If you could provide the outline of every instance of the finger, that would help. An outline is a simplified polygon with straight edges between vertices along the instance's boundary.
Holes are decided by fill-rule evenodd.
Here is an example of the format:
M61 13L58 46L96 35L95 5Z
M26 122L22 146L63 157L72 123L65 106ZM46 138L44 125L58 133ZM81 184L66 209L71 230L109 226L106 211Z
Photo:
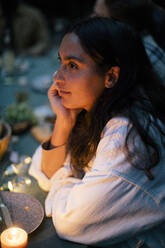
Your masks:
M59 98L59 96L57 90L52 91L54 92L48 92L48 99L51 101Z
M50 86L49 90L52 90L57 89L57 83L55 82Z
M53 96L57 95L58 92L57 87L55 83L53 83L49 89L48 92L48 98L49 96Z

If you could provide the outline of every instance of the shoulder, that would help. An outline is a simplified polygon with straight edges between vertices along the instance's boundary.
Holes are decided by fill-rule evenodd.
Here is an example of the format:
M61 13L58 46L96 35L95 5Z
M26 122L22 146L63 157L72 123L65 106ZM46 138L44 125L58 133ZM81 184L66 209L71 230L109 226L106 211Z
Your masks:
M96 156L99 156L105 154L109 157L115 154L115 156L119 155L119 154L123 153L124 150L122 149L125 149L125 143L127 135L132 125L128 118L124 117L115 117L111 119L110 119L105 126L102 132L100 142L99 142L96 154Z
M102 134L102 138L103 137L111 133L111 134L116 133L125 135L128 131L128 130L132 125L130 121L127 117L123 117L119 116L118 117L114 117L108 121L106 125L103 130Z

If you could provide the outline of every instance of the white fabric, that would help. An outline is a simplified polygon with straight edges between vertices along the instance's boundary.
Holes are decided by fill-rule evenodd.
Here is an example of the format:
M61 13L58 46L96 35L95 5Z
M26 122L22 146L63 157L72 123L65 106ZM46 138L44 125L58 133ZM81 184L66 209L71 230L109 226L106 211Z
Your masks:
M138 170L132 167L127 160L124 151L124 145L129 123L127 119L118 117L111 119L103 130L103 134L98 146L95 158L92 161L91 170L87 172L82 180L71 177L71 173L69 169L69 164L59 170L55 174L50 180L46 180L40 169L41 157L40 153L35 153L31 167L30 174L37 178L41 187L47 189L51 189L45 202L45 207L47 216L52 215L54 225L59 236L66 239L80 243L89 244L97 244L105 247L112 244L129 239L140 231L148 230L162 222L165 218L165 212L162 208L161 202L164 203L165 193L158 194L154 188L158 187L160 179L157 177L156 181L152 183L145 175L143 171ZM161 161L158 169L154 169L156 173L160 175L159 171L163 161Z
M64 166L57 171L50 180L41 170L42 152L42 148L40 145L36 150L32 158L32 162L30 167L29 170L29 174L35 178L38 182L39 186L45 191L49 191L52 188L53 182L57 180L66 178L70 176L71 174L71 170L68 164L66 163L68 163L70 159L68 155L67 157Z

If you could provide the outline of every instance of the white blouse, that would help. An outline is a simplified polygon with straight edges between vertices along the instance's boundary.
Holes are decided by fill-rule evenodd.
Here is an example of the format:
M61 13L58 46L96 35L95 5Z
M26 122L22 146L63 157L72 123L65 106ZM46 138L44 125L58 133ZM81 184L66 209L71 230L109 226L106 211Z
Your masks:
M97 149L95 158L90 163L91 169L85 173L85 176L81 179L74 178L71 173L70 166L70 160L68 156L63 167L56 172L50 180L43 174L41 170L42 150L41 146L37 149L33 157L29 173L36 178L41 188L49 192L45 202L45 210L47 216L52 216L53 222L59 237L72 241L89 245L92 244L104 247L124 241L130 240L128 247L125 242L124 248L129 247L134 247L141 238L139 236L133 237L140 233L151 229L155 231L155 238L159 241L157 234L161 232L158 227L165 219L164 202L165 204L165 190L159 190L164 186L164 178L161 173L165 174L165 155L158 165L152 171L156 179L151 181L146 176L142 170L138 170L131 165L128 161L124 151L125 140L128 130L129 121L125 118L117 117L110 120L105 127ZM138 136L136 142L144 153L144 147L140 142ZM150 240L147 232L143 239Z

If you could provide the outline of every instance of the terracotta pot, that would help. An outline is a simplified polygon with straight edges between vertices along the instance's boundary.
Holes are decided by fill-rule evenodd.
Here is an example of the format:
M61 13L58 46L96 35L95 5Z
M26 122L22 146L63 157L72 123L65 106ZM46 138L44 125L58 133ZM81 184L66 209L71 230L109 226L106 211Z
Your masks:
M3 135L0 139L0 160L2 159L4 154L5 154L6 151L10 140L11 134L11 128L9 124L5 122L3 122L3 130L4 128L3 133Z

